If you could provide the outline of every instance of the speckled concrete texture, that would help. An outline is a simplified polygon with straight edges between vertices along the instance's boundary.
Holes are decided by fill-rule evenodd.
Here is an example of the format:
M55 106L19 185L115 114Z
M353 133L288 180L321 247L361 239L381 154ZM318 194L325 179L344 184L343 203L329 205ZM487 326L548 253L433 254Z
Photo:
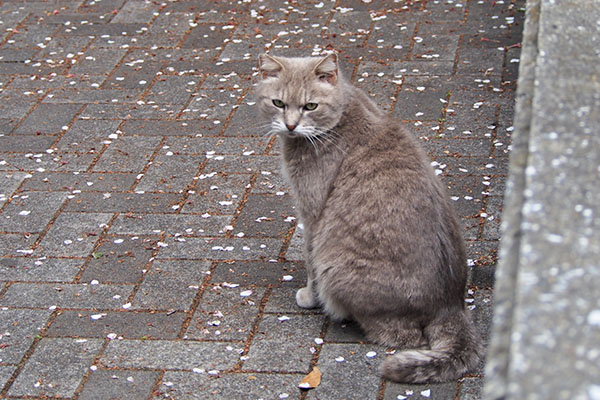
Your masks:
M599 339L600 335L600 242L598 209L600 164L600 141L597 134L600 106L599 67L592 60L598 58L600 5L593 1L569 1L558 4L553 1L536 0L528 2L515 122L515 132L508 180L501 259L498 269L496 311L489 363L486 393L488 398L549 399L600 399Z

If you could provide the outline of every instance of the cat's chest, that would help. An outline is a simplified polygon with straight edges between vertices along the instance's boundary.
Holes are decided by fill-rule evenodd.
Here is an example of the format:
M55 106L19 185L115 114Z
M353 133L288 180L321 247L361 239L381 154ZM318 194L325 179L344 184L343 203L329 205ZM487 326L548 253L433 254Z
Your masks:
M283 170L291 186L297 207L306 224L318 218L326 202L336 177L341 160L333 154L301 154L284 154Z

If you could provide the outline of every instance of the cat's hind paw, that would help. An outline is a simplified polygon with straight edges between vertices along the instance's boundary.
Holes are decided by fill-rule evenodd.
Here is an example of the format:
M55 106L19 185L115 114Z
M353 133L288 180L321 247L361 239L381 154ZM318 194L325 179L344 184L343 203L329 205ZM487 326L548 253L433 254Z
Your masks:
M307 287L303 287L296 292L296 302L299 307L308 309L315 308L318 306L314 293Z

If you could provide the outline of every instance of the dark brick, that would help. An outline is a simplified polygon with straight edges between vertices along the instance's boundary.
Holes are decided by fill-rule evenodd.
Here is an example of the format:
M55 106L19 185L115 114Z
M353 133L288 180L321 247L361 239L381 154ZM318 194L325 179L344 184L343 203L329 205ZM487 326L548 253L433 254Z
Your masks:
M283 238L288 232L293 225L289 217L293 215L292 210L291 199L287 196L256 195L252 194L247 199L246 203L242 212L238 218L234 230L234 234L243 234L250 237L272 237Z
M293 263L265 262L233 262L231 263L219 263L212 275L211 282L216 284L224 282L229 282L239 284L243 286L255 285L259 286L280 285L295 285L303 285L306 275L304 268L300 267ZM287 281L282 278L285 276L292 276L292 280Z
M90 282L94 280L104 283L137 283L143 275L143 271L147 266L155 248L157 241L151 238L144 238L116 237L112 236L103 238L95 251L84 272L80 278L80 282Z
M179 312L174 313L154 312L135 312L131 311L121 312L75 311L62 311L53 322L47 331L46 336L51 337L105 338L108 334L113 333L120 337L128 339L175 339L186 317L185 313Z
M125 398L133 400L138 400L147 399L151 394L155 382L159 376L159 372L153 371L119 370L110 370L98 369L92 373L86 382L78 398L82 400L112 399Z

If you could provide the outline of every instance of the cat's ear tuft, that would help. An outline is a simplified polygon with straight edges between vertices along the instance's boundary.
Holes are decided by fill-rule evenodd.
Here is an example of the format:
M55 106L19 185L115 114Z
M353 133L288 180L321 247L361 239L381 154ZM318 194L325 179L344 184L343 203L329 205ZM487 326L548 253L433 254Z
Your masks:
M331 53L325 57L319 62L315 68L315 73L320 81L326 82L332 85L336 83L338 76L338 58L336 53Z
M276 59L276 58L264 53L259 56L259 70L263 79L274 77L278 77L280 72L283 68L283 64Z

